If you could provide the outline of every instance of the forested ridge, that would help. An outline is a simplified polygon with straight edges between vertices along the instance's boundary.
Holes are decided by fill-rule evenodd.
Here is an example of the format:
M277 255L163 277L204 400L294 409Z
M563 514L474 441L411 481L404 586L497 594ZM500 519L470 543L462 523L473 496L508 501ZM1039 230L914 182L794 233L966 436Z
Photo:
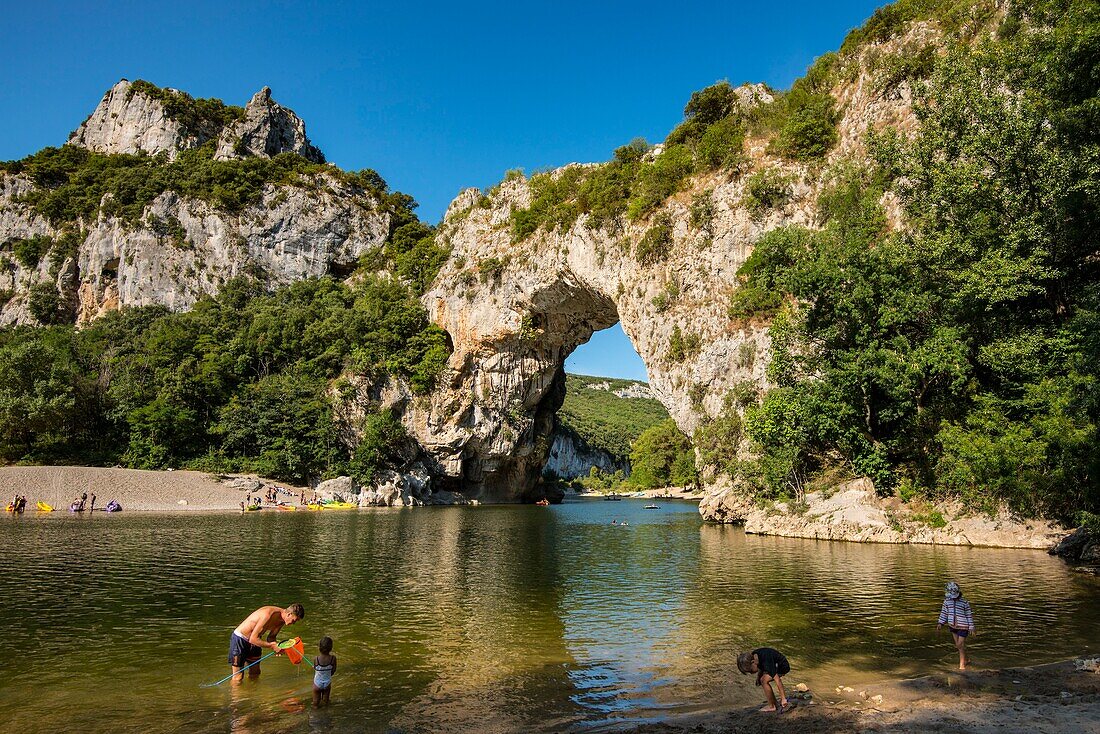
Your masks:
M109 216L130 228L146 228L188 247L179 222L150 221L146 207L165 190L206 202L217 211L232 215L258 203L264 187L346 187L346 195L388 218L389 232L382 245L362 257L356 277L344 283L325 276L275 288L258 272L223 283L217 295L202 298L189 312L175 313L158 306L124 308L76 328L72 303L49 281L30 286L29 311L42 325L0 328L0 461L113 465L152 469L182 467L219 471L252 471L282 480L302 483L347 473L366 481L382 466L399 466L416 455L415 444L405 434L398 416L376 407L353 426L341 425L335 413L350 374L376 379L389 374L405 382L415 395L430 392L451 351L444 332L430 323L418 297L448 254L434 240L434 228L417 220L412 197L392 191L374 170L350 173L285 152L272 158L214 160L212 141L169 160L166 154L103 154L72 145L46 149L18 161L0 163L0 171L26 176L36 186L20 200L50 221L60 233L0 243L0 255L33 270L46 257L54 279L66 259L75 258L88 223ZM165 96L188 122L213 129L239 113L215 100L198 100L142 82L144 94Z
M130 308L108 314L80 330L68 325L0 329L0 452L5 460L36 463L120 464L136 468L190 467L212 471L253 471L278 479L301 482L347 472L368 480L379 467L401 463L409 448L397 416L379 410L365 419L361 444L348 446L333 415L333 395L342 388L337 380L347 369L368 376L386 373L406 379L416 393L430 390L449 353L444 332L431 325L412 291L395 279L370 276L353 287L327 278L304 281L270 292L254 281L233 281L186 313L172 313L161 307Z
M614 392L639 386L649 387L643 383L631 380L568 374L566 378L566 397L557 414L559 425L573 432L591 448L604 451L619 459L628 459L632 442L644 431L668 418L668 411L654 397L621 397Z
M575 484L588 490L645 489L674 485L681 486L696 483L695 459L690 440L678 429L662 404L654 397L619 396L616 392L648 385L632 380L572 375L566 375L566 398L558 414L559 429L571 432L587 446L607 452L617 459L630 461L630 477L621 472L607 473L594 467L587 477L574 480Z

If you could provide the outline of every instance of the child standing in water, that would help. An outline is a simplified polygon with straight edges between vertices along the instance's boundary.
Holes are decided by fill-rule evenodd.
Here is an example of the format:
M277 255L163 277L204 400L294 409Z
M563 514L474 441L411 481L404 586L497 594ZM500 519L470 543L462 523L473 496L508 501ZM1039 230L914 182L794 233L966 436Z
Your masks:
M960 588L956 582L952 581L945 586L945 597L938 620L937 632L946 624L951 631L955 645L959 653L959 670L965 670L968 662L965 646L967 636L975 631L972 611L969 602L962 597Z
M319 655L314 658L314 667L315 673L313 691L313 703L315 707L329 703L332 675L336 672L337 662L336 657L331 654L333 642L330 637L324 636L319 642Z
M768 704L760 711L783 713L789 705L781 677L791 672L789 663L783 654L772 648L759 648L749 652L744 652L738 655L737 662L738 669L744 674L757 673L756 685L763 686ZM778 700L770 685L773 680L777 685L779 696Z

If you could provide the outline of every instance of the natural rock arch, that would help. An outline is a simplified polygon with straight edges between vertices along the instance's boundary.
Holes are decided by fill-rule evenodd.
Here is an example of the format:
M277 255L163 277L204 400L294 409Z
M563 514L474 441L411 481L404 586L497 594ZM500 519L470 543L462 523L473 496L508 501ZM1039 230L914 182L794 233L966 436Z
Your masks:
M666 204L670 234L667 249L656 261L639 262L635 252L650 223L626 224L619 233L588 229L583 218L567 231L541 232L521 242L514 242L509 222L511 210L528 206L530 191L524 178L505 182L487 201L476 189L465 192L450 206L440 234L454 250L451 258L424 299L432 320L448 331L455 346L443 384L425 406L406 409L406 422L434 462L433 473L469 494L490 501L525 500L543 491L535 487L549 450L554 415L564 398L564 363L569 354L595 332L620 323L647 367L653 391L688 435L706 418L721 413L724 397L740 380L762 381L769 343L765 324L733 323L727 315L728 294L736 287L736 271L767 221L755 221L739 206L740 194L705 188L716 205L715 220L705 233L690 225L690 191ZM680 350L669 349L677 339Z

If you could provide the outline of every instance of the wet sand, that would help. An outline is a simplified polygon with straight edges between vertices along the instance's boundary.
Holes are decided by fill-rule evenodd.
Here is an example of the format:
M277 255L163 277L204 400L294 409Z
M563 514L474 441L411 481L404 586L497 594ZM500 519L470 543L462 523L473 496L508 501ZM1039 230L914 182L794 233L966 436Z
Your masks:
M910 680L889 681L848 690L814 691L814 704L796 700L794 707L781 715L760 712L757 708L737 710L681 722L640 727L633 730L639 734L698 734L786 732L815 733L850 732L903 732L932 731L950 734L1004 732L1097 734L1100 730L1100 673L1078 670L1073 660L1028 668L939 673Z
M188 471L162 471L70 466L0 466L0 500L5 506L15 494L27 495L27 513L34 513L37 500L45 501L59 511L67 511L71 502L83 493L96 494L96 513L112 499L117 500L125 511L190 511L239 510L240 502L245 499L245 492L220 481L216 476L202 472ZM284 483L270 482L298 493L302 489Z

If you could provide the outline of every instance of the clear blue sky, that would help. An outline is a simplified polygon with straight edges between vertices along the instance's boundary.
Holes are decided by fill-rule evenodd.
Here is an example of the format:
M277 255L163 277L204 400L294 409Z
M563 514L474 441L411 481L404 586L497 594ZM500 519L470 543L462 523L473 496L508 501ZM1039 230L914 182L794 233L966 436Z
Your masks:
M423 2L176 2L27 2L0 0L0 40L5 53L0 68L0 159L18 158L50 145L60 145L118 78L140 79L241 105L263 85L306 120L308 134L332 162L346 169L376 168L395 189L411 194L421 203L420 216L433 224L462 187L493 185L509 167L530 171L577 161L607 160L612 149L639 135L658 142L680 119L689 93L717 81L760 81L785 89L820 54L837 48L848 30L862 23L883 0L798 0L789 2L689 1ZM615 375L623 353L608 341L609 360L583 370Z
M569 373L640 380L645 382L649 381L645 366L619 323L612 327L594 334L590 341L578 347L566 361L565 369Z

